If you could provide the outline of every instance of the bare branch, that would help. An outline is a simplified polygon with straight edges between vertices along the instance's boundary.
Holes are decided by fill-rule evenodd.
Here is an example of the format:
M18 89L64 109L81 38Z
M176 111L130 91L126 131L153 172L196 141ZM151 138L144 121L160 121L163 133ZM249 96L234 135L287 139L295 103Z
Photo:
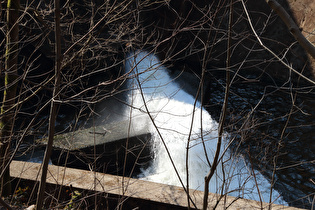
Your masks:
M233 0L230 1L229 11L229 15L228 34L227 50L226 65L226 80L225 93L223 105L219 123L218 134L218 138L216 150L214 160L213 158L213 163L209 172L205 178L204 188L204 192L203 209L204 210L208 209L208 199L209 187L209 183L216 170L219 163L218 161L221 150L222 139L223 133L223 129L226 117L227 112L227 108L229 96L230 86L230 75L231 53L231 37L233 13Z
M298 75L302 78L309 82L313 84L315 84L315 81L305 76L299 72L295 69L293 68L285 62L283 60L264 44L256 32L252 24L252 22L245 4L244 1L245 0L241 0L244 10L247 16L247 19L249 23L251 29L258 41L260 45L270 53L279 61L290 70L297 74Z
M57 107L55 99L58 95L60 83L61 59L62 61L61 52L61 44L60 13L60 4L59 0L55 0L55 5L54 3L55 9L55 40L56 38L55 49L56 56L55 63L55 85L51 102L51 107L49 119L48 141L43 162L42 172L39 189L38 190L38 195L36 203L36 209L38 210L42 209L44 197L45 192L46 180L48 169L48 165L52 150L53 143L55 132L55 123L57 115Z
M306 51L314 58L315 58L315 47L311 42L307 40L303 34L302 35L301 31L289 14L286 11L276 0L266 0L267 4L276 12L286 25L289 30L295 38Z

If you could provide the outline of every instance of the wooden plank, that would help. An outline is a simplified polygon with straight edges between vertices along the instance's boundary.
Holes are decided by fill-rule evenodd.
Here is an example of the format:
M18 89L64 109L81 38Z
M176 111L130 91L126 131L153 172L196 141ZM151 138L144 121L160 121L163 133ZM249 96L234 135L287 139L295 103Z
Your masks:
M76 188L84 189L108 193L118 195L130 197L130 199L134 198L152 201L156 202L165 203L181 206L187 206L186 194L181 187L155 183L136 179L105 174L101 173L50 165L47 179L47 183L67 186L71 185ZM27 180L39 181L41 164L28 162L16 161L12 161L10 168L11 177L21 178ZM269 205L268 203L262 203L252 200L240 199L230 196L226 196L225 204L222 198L217 208L218 209L224 209L225 206L231 205L228 209L261 209L261 205L267 209ZM201 191L190 190L190 194L198 208L202 208L203 192ZM209 208L213 207L216 205L219 195L210 193L209 198ZM278 205L272 205L272 209L282 209L295 210L296 208Z

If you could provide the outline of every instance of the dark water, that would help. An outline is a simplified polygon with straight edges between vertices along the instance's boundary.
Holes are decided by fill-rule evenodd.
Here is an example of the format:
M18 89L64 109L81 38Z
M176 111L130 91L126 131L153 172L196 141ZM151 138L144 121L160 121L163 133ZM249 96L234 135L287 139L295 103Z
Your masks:
M239 82L231 85L231 89L228 108L228 114L225 129L231 133L233 143L231 149L244 155L247 161L253 165L255 169L259 170L274 186L274 188L282 195L284 200L290 205L309 209L314 205L315 187L315 148L314 144L315 136L315 105L315 96L314 91L310 88L294 88L295 84L285 83L280 86L270 82L258 82L253 83ZM224 94L224 80L220 80L211 82L208 88L209 94L207 109L216 120L219 120L219 115L222 105Z

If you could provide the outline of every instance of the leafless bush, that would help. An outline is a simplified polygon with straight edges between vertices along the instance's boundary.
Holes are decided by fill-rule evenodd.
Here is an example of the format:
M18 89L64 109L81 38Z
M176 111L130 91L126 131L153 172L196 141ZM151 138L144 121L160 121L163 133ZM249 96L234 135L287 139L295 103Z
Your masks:
M62 1L60 7L60 80L56 89L56 65L55 6L53 1L43 0L35 0L21 3L19 10L18 23L19 32L17 52L18 56L15 66L17 71L13 73L17 87L10 114L1 110L2 123L8 115L15 121L7 136L12 146L2 169L9 166L9 162L14 158L25 157L30 151L42 149L42 145L36 140L46 138L50 135L48 127L49 122L50 104L55 102L57 114L52 114L57 118L51 122L57 129L51 135L75 131L84 127L95 127L105 122L112 122L122 105L117 105L117 101L126 103L126 93L130 91L126 82L133 75L125 73L126 56L130 51L145 50L158 56L162 65L169 68L169 75L176 81L178 71L190 73L199 79L194 96L220 124L217 154L214 159L208 158L211 167L208 179L217 171L216 165L224 168L225 162L220 153L222 132L229 132L229 142L226 148L228 154L233 154L231 159L243 156L250 172L248 177L256 179L255 171L260 171L270 182L274 189L281 191L288 204L304 207L310 207L314 201L314 148L312 143L313 113L313 91L314 83L306 53L289 33L279 17L272 11L264 1L254 3L247 1L182 1L114 1ZM1 107L5 103L3 92L9 88L4 85L5 74L11 71L4 65L6 58L7 37L10 31L5 16L8 12L4 0L1 4L1 89ZM238 173L224 173L224 186L220 186L221 199L231 191L237 189L228 189L229 180ZM49 197L52 206L66 204L59 202L61 191L58 187ZM88 195L79 200L80 205L93 196L104 199L103 195ZM183 181L183 188L189 187L188 182ZM270 189L270 198L267 202L273 202ZM37 196L34 192L29 201ZM193 203L187 202L193 207Z

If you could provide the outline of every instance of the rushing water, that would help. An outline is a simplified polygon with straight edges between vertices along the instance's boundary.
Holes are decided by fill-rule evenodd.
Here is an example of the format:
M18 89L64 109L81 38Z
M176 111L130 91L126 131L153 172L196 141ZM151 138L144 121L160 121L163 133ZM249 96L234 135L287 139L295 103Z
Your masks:
M313 93L307 89L301 88L297 98L293 103L291 89L286 90L286 86L291 87L290 83L278 85L273 83L266 85L266 83L255 85L241 82L232 84L229 102L229 113L221 151L222 158L218 169L209 186L211 192L226 193L230 195L269 202L270 188L270 181L275 180L271 201L306 208L311 208L314 197L315 187L314 144L315 134ZM133 127L148 126L153 137L152 141L153 157L152 164L147 168L143 168L139 178L156 182L181 186L181 182L186 186L187 173L186 158L188 151L189 188L203 190L204 178L210 169L216 148L218 121L224 95L224 81L217 80L211 81L206 94L210 97L207 112L195 98L195 90L199 81L194 81L191 76L182 79L169 72L155 56L142 51L138 51L127 56L126 63L126 72L129 76L128 85L128 96L124 95L118 100L126 100L130 106L118 105L116 99L109 99L100 105L105 108L101 118L101 124L121 119L122 110L126 110L122 116L132 120ZM42 160L43 150L21 157L22 159L37 162ZM63 127L58 130L64 130L66 120L59 114L59 124ZM146 120L138 122L136 115L146 116ZM178 173L178 177L172 164L170 158L172 159ZM195 87L191 89L187 89L192 83ZM68 115L73 110L66 110ZM304 89L306 94L300 94ZM248 123L243 127L243 122Z
M187 185L187 170L189 179L189 188L203 190L204 178L209 171L216 149L218 134L218 123L212 119L209 113L202 108L199 102L191 95L182 90L173 80L169 75L166 69L155 56L143 51L137 51L137 52L129 54L126 63L126 72L130 77L128 86L132 89L129 94L129 103L131 108L126 110L126 115L132 116L131 119L138 115L147 115L149 119L151 133L153 134L153 146L154 155L152 164L147 168L142 170L142 174L139 177L145 180L180 186ZM221 160L215 175L211 180L209 188L211 192L222 193L228 193L234 196L238 196L251 199L260 200L260 195L263 201L269 202L270 185L264 177L252 168L246 165L241 157L235 154L231 154L227 148L229 141L229 135L225 132L221 149ZM284 203L276 191L273 195L273 200L277 203ZM132 122L135 127L140 122Z

